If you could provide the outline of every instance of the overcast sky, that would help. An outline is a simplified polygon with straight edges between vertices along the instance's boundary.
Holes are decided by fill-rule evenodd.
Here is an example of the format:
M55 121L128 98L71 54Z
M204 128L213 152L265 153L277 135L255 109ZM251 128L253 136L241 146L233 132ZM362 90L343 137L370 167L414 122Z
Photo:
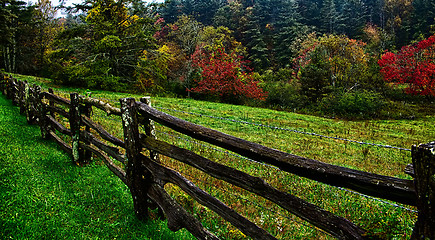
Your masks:
M80 3L84 1L82 0L65 0L65 5L67 6L71 6L75 3ZM51 0L52 4L55 6L59 5L61 1L62 0ZM154 2L161 3L165 1L163 0L143 0L146 2ZM37 0L27 0L28 3L36 3L39 1Z
M68 6L72 6L72 4L76 3L80 3L84 1L82 0L65 0L65 4ZM59 5L60 3L60 1L58 0L52 0L52 4L55 5ZM164 2L164 0L154 0L154 2ZM153 2L153 0L143 0L146 2Z
M74 4L80 3L84 1L85 0L66 0L64 1L66 6L72 6ZM61 0L51 0L53 6L57 6L60 5ZM161 3L165 1L163 0L144 0L144 1L149 3L154 2ZM27 0L28 3L32 3L34 4L38 2L38 0ZM60 13L58 13L58 17L64 17L65 15L66 14Z

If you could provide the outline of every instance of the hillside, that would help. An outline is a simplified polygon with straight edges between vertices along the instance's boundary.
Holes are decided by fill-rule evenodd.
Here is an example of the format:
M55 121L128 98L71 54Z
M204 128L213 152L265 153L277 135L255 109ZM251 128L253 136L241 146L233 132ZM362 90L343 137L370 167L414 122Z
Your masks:
M242 106L207 102L188 99L153 97L151 102L157 109L198 124L283 151L329 163L385 175L409 179L410 177L403 173L405 166L411 162L409 149L412 145L431 141L435 136L433 125L434 117L429 116L413 120L386 120L352 121L316 117L307 115ZM279 189L288 191L306 200L367 227L370 232L382 238L395 238L406 239L409 235L416 216L408 206L391 205L351 193L311 181L248 161L233 154L225 152L169 130L157 124L157 138L205 155L217 161L262 178ZM237 197L246 194L221 181L214 180L187 166L182 165L170 159L164 158L165 164L186 174L190 180L199 186L207 188L212 195L217 195L234 207L241 211L246 211L249 216L266 228L285 239L293 239L302 234L294 230L302 227L306 230L302 235L307 238L329 238L320 231L295 223L290 219L279 217L283 215L257 206L268 206L267 202L248 195L249 202L242 201ZM194 212L210 228L216 228L220 236L231 239L240 237L239 232L214 217L209 220L204 213L211 213L176 188L168 187L175 198ZM137 99L143 96L134 94L59 88L54 92L67 98L70 92L80 92L118 106L120 98L132 96ZM114 134L122 138L120 120L96 110L93 115L97 122L107 127ZM42 83L46 87L49 82L42 82L34 78L19 76L31 81ZM277 219L286 223L284 228L275 226ZM267 214L264 218L256 219L257 214ZM208 182L221 188L209 188ZM230 194L230 191L236 191L237 195ZM381 218L383 224L378 224Z

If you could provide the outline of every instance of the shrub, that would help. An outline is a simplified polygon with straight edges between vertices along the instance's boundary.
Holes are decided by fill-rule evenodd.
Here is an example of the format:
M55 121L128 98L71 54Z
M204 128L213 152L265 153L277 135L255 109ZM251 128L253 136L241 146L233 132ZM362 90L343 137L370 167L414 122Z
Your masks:
M299 94L300 87L295 81L289 82L279 81L274 82L270 82L264 83L263 88L267 93L268 91L268 96L265 103L268 106L275 107L279 107L285 109L287 108L292 109L298 109L304 106L307 102L307 98Z
M374 117L379 115L379 112L384 104L382 96L378 93L370 91L357 89L358 90L346 91L342 89L339 89L333 92L335 93L329 95L321 100L318 107L320 111L326 114L331 114L336 115L341 117L358 118Z

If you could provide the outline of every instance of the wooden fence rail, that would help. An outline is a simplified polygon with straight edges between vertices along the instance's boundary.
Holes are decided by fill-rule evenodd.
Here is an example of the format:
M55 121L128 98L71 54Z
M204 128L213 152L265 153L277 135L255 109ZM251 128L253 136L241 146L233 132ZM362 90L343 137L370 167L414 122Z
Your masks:
M218 239L215 235L204 228L202 224L173 199L164 189L165 184L171 183L179 187L199 203L215 212L246 235L254 239L276 239L276 238L191 182L179 173L160 164L159 155L163 155L189 165L213 177L227 182L271 201L291 213L307 221L335 237L342 239L366 239L366 233L364 228L304 200L275 188L260 178L215 162L193 152L156 139L154 135L152 120L174 130L194 138L237 153L248 158L275 166L284 171L331 185L348 188L364 194L418 207L418 219L411 237L415 239L435 238L435 142L412 147L412 159L414 171L414 180L407 180L365 172L328 164L276 150L185 121L159 111L151 107L148 99L144 98L138 101L132 98L120 99L121 109L99 100L71 93L69 100L56 95L51 91L42 93L40 88L1 74L0 91L20 107L20 112L25 114L29 123L38 123L43 138L51 138L73 157L74 162L80 165L89 163L92 154L102 159L109 169L128 186L132 195L136 216L142 220L148 217L148 209L158 207L160 212L167 218L169 228L174 231L185 228L199 239ZM91 119L92 106L102 110L109 115L121 116L124 139L115 137ZM139 126L145 127L145 134L139 133ZM147 156L143 154L145 148L150 152ZM60 121L58 116L63 117L65 121ZM59 133L67 137L58 136Z

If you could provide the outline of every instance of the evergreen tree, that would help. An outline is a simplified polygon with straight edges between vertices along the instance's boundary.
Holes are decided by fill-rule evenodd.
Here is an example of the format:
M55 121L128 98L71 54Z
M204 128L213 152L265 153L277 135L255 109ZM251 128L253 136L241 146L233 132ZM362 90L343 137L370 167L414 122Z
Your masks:
M0 24L0 40L2 56L2 62L1 60L2 67L8 72L17 72L17 68L25 61L29 59L23 59L20 54L24 43L22 42L28 32L24 30L31 23L34 6L26 6L25 1L9 0L1 0L0 18L2 21Z
M267 46L263 38L264 36L261 31L259 23L252 11L254 9L250 8L247 13L247 22L245 30L243 32L243 37L242 42L248 49L249 54L248 58L251 62L251 67L253 67L255 71L261 72L269 67L270 61L268 57L268 51Z
M276 24L276 32L274 38L275 45L274 52L276 56L277 60L277 67L280 68L284 67L288 67L290 63L290 59L294 57L294 54L290 48L295 38L307 32L309 28L300 23L301 17L297 11L297 3L293 1L288 1L284 0L281 6L278 10L278 18Z
M316 29L320 29L321 17L320 11L321 7L323 4L323 0L296 0L297 5L297 9L299 13L301 16L301 22L303 25L310 26L314 27Z
M413 11L407 25L407 29L409 29L412 40L420 40L426 38L435 33L435 1L431 0L413 0Z
M366 23L367 13L366 8L362 0L345 0L342 6L341 17L337 25L337 32L340 33L345 34L351 38L354 38L361 35L363 29Z
M320 24L320 31L323 33L328 33L332 34L337 32L339 28L338 25L340 16L339 13L336 8L335 1L336 0L324 0L322 8L320 10L320 17L321 15Z
M214 17L219 8L220 8L225 5L227 5L227 1L223 0L193 0L192 3L192 13L191 15L195 16L196 20L200 22L205 25L212 25Z
M159 10L160 15L164 18L167 23L174 23L182 13L181 5L181 1L179 0L167 0L161 7Z

